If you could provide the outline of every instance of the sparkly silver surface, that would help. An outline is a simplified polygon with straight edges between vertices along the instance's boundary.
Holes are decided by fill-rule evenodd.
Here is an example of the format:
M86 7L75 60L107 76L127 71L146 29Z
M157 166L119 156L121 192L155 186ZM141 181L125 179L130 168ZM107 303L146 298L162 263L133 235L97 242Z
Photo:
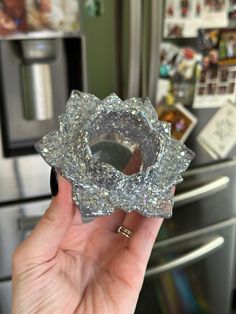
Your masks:
M53 131L46 135L36 144L36 148L48 164L54 168L73 184L73 199L80 209L83 217L110 215L117 208L121 208L127 212L134 211L149 217L170 217L172 213L173 200L172 187L183 180L181 175L188 167L194 155L184 144L170 137L170 124L158 120L155 109L147 98L134 98L123 101L113 93L102 101L93 95L76 91L73 91L66 107L66 112L59 117L59 130ZM132 175L126 175L108 163L102 162L93 155L91 147L102 141L113 141L127 147L132 151L136 147L140 148L142 159L142 166L140 172Z

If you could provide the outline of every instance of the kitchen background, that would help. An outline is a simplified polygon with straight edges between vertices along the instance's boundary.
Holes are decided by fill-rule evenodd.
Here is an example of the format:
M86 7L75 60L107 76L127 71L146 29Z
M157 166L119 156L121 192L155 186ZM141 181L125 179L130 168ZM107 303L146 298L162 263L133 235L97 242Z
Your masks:
M172 123L172 136L182 141L197 154L186 174L184 182L176 188L174 216L165 222L151 256L137 307L136 313L217 313L221 314L232 313L236 308L236 193L236 1L222 0L88 0L81 1L72 0L1 0L0 5L0 112L1 119L0 172L0 314L11 314L11 254L15 247L31 230L50 202L49 177L50 169L34 151L34 144L40 137L56 127L58 114L64 111L66 100L73 88L90 92L101 98L115 91L121 98L148 96L157 110L159 118Z

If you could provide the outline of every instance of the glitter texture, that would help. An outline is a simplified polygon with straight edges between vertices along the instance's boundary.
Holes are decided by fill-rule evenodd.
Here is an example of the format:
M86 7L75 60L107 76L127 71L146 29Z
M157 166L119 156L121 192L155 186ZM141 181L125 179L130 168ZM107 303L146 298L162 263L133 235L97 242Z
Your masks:
M59 130L53 131L43 137L36 145L36 149L50 166L54 167L59 173L72 183L73 189L73 199L84 217L101 216L112 214L118 207L127 212L134 211L149 217L161 217L168 218L172 215L173 199L172 188L183 180L181 175L188 167L195 154L182 143L170 137L170 123L159 121L155 110L148 98L133 98L123 101L116 95L112 94L103 100L101 100L91 94L73 91L68 101L65 114L59 115ZM92 152L92 146L104 140L119 143L131 150L138 146L141 152L142 160L142 167L140 172L129 176L124 174L110 164L98 160Z

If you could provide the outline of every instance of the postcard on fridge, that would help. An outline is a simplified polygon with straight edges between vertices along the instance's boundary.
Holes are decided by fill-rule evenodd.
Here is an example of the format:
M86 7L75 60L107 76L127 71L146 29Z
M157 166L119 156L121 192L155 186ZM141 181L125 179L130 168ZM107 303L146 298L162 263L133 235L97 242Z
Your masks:
M197 139L199 142L207 151L214 159L225 158L230 152L236 144L236 105L230 102L226 102L215 114L210 120L204 128L199 135Z

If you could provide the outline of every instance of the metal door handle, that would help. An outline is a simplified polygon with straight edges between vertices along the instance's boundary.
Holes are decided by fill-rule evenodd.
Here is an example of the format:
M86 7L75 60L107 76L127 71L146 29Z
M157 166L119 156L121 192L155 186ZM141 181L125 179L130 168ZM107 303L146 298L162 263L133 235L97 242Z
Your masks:
M19 222L20 230L24 232L31 231L36 225L41 218L43 216L33 216L29 217L21 217L19 220Z
M166 271L169 271L181 266L185 266L186 265L194 262L201 258L202 258L209 254L213 252L224 244L224 238L220 236L217 236L205 244L192 251L177 258L171 261L161 265L147 269L145 276L145 277L149 277L155 275L160 274Z
M129 32L130 32L129 63L129 72L128 93L128 98L134 97L138 97L139 95L140 72L141 68L141 23L141 0L130 0L130 10L129 8L130 16L130 26Z
M195 167L191 169L189 169L184 173L182 174L183 178L194 176L196 175L196 176L207 173L214 172L218 170L224 170L230 167L236 167L236 155L231 158L226 159L222 161L217 161L213 163L209 164L207 164ZM231 170L234 171L234 169Z
M175 195L174 198L175 202L175 206L178 206L184 204L189 203L196 200L199 200L205 197L215 193L224 189L229 185L230 179L228 176L221 176L203 185L189 190Z
M161 0L152 0L151 3L151 13L150 46L150 52L149 67L148 90L148 96L153 104L155 105L156 99L157 90L158 86L157 87L159 75L159 61L160 47L160 43L162 39L162 34L163 12L163 1Z
M34 228L42 217L42 216L27 216L25 217L21 217L18 222L21 231L26 232L33 230ZM85 223L87 223L93 220L95 218L93 217L90 218L86 217L82 217L82 221Z

